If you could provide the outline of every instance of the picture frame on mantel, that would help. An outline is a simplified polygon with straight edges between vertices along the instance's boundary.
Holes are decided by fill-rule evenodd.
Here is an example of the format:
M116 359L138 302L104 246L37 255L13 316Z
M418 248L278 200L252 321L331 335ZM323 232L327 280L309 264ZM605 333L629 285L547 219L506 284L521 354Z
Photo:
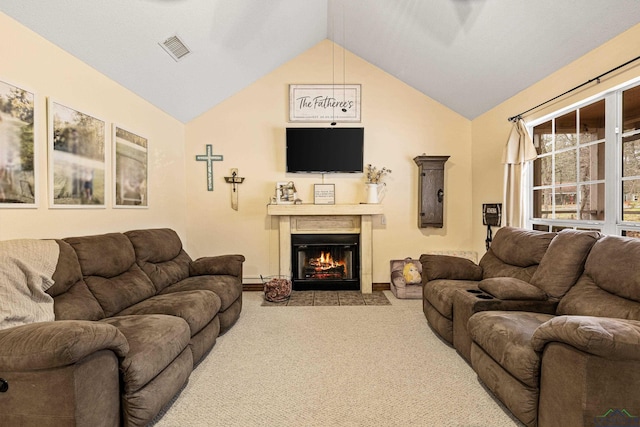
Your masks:
M319 205L335 205L335 184L314 184L314 204Z
M289 88L289 122L361 122L361 84L291 84Z

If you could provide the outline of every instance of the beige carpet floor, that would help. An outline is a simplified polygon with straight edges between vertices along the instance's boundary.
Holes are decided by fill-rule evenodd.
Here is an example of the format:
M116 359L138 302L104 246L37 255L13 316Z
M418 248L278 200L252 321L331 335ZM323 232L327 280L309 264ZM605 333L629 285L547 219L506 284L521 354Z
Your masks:
M372 305L376 306L381 305L391 305L383 291L375 291L369 294L364 294L359 291L292 291L289 299L279 302L273 302L264 300L262 306L333 306Z
M496 427L521 425L484 389L471 368L453 349L438 339L429 327L423 314L420 300L398 300L388 291L384 292L391 304L387 306L327 306L278 308L262 306L262 292L245 292L242 316L228 333L220 337L212 350L193 372L188 383L174 401L152 424L158 427L199 426L249 427L258 426L294 427L367 426L441 426Z

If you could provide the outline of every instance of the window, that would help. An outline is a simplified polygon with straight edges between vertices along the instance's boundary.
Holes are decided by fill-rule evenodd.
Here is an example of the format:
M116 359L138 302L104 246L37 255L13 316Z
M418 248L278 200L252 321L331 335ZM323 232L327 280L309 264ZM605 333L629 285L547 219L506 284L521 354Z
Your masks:
M538 155L530 166L529 181L529 226L534 229L555 231L565 228L590 229L599 230L605 233L640 237L640 84L635 86L616 89L571 108L559 112L532 124L530 130Z
M640 223L640 85L625 91L622 95L622 205L622 221L627 222Z

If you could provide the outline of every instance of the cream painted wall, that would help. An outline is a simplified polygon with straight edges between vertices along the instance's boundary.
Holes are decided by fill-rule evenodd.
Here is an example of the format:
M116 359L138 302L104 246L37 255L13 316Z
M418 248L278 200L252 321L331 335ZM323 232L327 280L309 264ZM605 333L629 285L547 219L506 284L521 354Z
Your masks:
M483 203L502 202L503 177L502 152L511 129L511 123L506 119L556 96L640 55L640 24L635 26L513 97L472 121L473 149L472 173L473 177L472 217L474 250L484 254L484 241L487 229L482 224L481 207ZM640 61L602 79L599 84L594 83L554 102L523 117L526 122L536 119L640 76Z
M40 204L37 209L0 209L0 239L66 237L152 227L172 227L186 240L186 211L184 145L184 125L77 59L0 12L0 36L4 42L0 44L0 80L18 86L35 93L35 122L38 178L37 189ZM91 115L105 121L107 126L107 156L111 154L111 124L115 123L126 129L148 138L150 151L148 175L149 209L112 209L111 184L107 186L107 203L105 209L49 209L47 192L47 127L46 100L47 96L67 106ZM112 175L108 168L108 180Z
M323 175L285 174L285 127L290 126L329 126L329 123L301 124L288 122L288 84L332 83L332 56L335 60L336 83L343 83L342 48L325 40L186 125L186 160L188 237L193 257L217 253L243 253L246 257L244 272L246 282L259 281L259 275L278 274L278 249L277 220L266 215L266 207L277 181L293 181L304 203L313 203L313 183L323 183ZM389 260L417 256L428 250L467 249L472 245L471 236L471 125L470 121L448 109L356 56L346 52L346 83L362 84L362 123L354 125L338 124L338 126L362 126L366 129L364 161L379 167L385 166L393 171L386 179L388 189L384 204L386 224L378 217L374 220L373 249L373 283L389 283ZM412 158L424 153L430 155L451 155L446 165L445 186L445 227L441 229L418 229L417 224L417 167ZM324 182L336 184L336 203L358 203L365 200L363 174L325 174ZM213 144L214 154L224 155L224 161L214 163L214 192L207 191L205 163L195 161L195 155L204 153L206 144ZM246 181L239 186L239 211L231 210L231 186L224 182L224 176L230 176L230 168L237 168Z
M313 184L323 182L320 175L309 176L284 173L284 128L314 124L288 124L288 85L292 83L332 83L332 44L326 40L186 125L184 125L0 12L0 36L12 42L0 44L0 79L36 93L36 140L40 206L35 209L0 209L0 239L60 237L151 227L171 227L179 231L192 257L235 252L246 254L245 275L248 281L277 272L277 223L266 215L266 206L276 181L293 180L303 200L311 203ZM354 126L365 126L365 162L394 169L386 181L389 189L384 203L386 225L377 218L374 224L374 283L388 282L389 259L417 256L426 250L471 249L483 254L486 229L482 226L481 203L501 202L503 171L501 157L511 124L505 119L581 83L640 54L640 24L470 122L356 56L346 52L346 81L362 84L362 123ZM47 154L46 97L113 123L148 137L150 144L149 175L150 209L112 209L110 199L104 209L49 209L47 193ZM441 229L417 229L417 168L412 159L421 154L451 156L446 165L445 227ZM639 76L640 67L636 64L524 118L531 120ZM324 182L336 184L337 203L357 203L364 200L364 178L360 175L325 175ZM224 161L214 165L215 192L206 191L205 165L193 159L210 142L216 154L224 154ZM230 208L230 187L223 180L233 166L247 179L240 187L240 211ZM338 45L335 50L336 83L342 83L342 50ZM107 131L107 144L111 144L111 133Z

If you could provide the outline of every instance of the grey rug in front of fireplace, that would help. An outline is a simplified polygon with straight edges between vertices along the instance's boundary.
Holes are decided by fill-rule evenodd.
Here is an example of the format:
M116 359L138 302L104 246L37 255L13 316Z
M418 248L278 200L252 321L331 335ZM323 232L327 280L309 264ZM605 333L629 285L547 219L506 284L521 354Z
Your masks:
M359 291L292 291L290 298L282 302L272 302L263 300L262 306L359 306L372 306L391 305L385 294L380 291L375 291L370 294L364 294Z

